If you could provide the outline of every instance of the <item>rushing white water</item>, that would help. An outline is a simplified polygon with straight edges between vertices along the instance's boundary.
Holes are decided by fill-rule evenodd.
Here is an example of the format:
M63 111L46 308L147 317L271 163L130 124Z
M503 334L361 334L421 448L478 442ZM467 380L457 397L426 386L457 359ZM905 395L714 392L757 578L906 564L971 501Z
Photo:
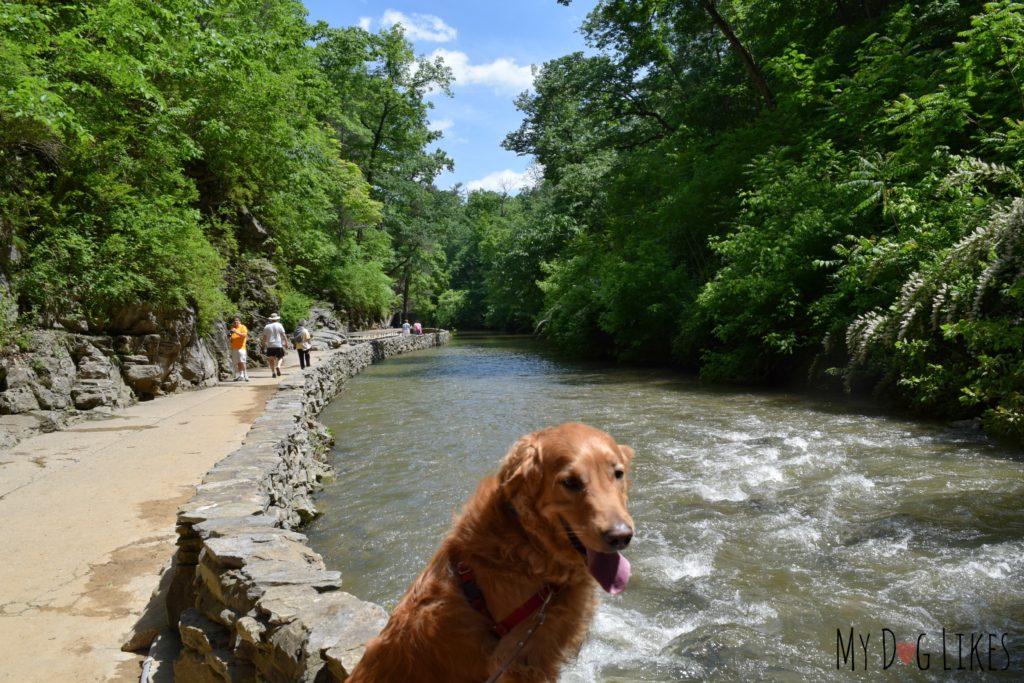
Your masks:
M996 446L974 431L885 417L848 403L783 394L713 390L663 371L617 369L559 362L536 352L527 342L480 340L392 359L358 376L321 417L338 439L331 458L338 477L316 501L325 514L308 529L313 547L342 572L345 590L391 608L436 548L456 511L519 435L568 420L593 423L636 449L630 507L639 528L627 553L634 568L629 588L620 596L605 596L587 642L561 682L791 681L881 678L925 680L1024 679L1024 457Z

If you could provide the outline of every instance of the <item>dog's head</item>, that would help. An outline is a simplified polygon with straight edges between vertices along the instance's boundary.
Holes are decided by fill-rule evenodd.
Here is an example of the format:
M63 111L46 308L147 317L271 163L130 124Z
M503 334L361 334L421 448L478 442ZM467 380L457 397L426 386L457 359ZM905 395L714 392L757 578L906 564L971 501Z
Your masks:
M634 527L626 506L628 490L628 468L634 453L630 446L621 445L605 432L580 423L568 423L529 434L518 440L506 456L498 475L504 498L511 503L526 525L540 530L541 540L550 551L567 556L567 561L585 562L591 574L607 592L617 593L624 589L629 576L629 563L619 553L632 539Z

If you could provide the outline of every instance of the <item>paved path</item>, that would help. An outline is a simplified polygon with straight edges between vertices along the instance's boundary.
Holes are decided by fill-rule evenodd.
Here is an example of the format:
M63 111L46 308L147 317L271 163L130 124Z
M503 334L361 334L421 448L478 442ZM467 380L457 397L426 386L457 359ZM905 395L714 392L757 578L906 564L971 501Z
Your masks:
M163 397L127 408L108 419L79 423L64 431L31 437L0 455L0 681L23 683L138 681L143 656L120 651L158 585L161 572L174 552L176 511L192 494L206 471L240 445L255 418L261 415L278 382L264 369L257 369L250 383L227 383L211 388Z

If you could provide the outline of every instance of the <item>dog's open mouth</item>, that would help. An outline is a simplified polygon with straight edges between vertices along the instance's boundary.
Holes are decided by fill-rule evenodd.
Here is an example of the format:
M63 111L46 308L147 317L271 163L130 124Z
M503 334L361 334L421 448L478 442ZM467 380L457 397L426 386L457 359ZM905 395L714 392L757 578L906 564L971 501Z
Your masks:
M563 525L570 541L578 552L586 558L588 571L605 591L614 595L624 591L630 578L630 562L618 552L607 553L592 550L584 545L566 521L561 519Z

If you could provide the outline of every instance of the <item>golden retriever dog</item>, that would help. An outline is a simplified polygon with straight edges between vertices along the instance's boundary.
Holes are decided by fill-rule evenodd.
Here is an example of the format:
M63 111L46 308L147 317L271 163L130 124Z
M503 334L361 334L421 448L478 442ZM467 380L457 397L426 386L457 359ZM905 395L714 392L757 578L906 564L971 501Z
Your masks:
M366 652L348 680L352 683L509 683L555 681L564 662L578 653L596 608L596 585L613 594L624 590L630 573L629 562L618 553L632 540L634 526L627 509L628 467L635 452L599 429L572 422L521 437L506 454L497 474L483 480L426 568L411 585L380 634L367 644Z

